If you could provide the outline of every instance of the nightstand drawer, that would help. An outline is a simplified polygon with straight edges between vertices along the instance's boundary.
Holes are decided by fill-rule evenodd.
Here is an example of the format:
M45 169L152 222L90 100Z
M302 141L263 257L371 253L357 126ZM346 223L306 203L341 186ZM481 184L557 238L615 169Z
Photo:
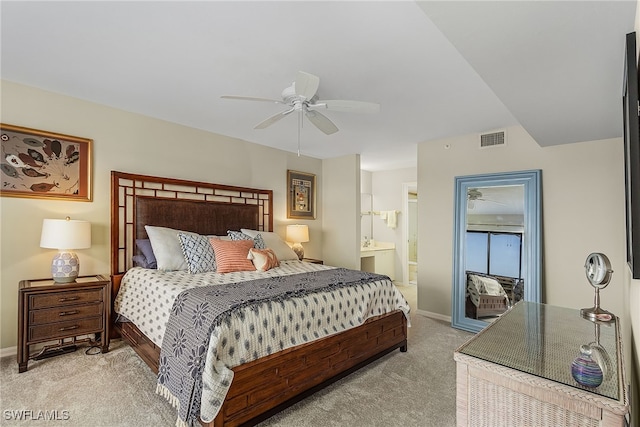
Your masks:
M29 341L32 342L61 338L67 336L76 336L103 330L103 317L93 317L95 318L84 319L80 319L76 321L69 321L30 327L29 330Z
M93 303L95 304L90 304L71 307L58 307L49 309L33 310L29 311L29 321L30 325L37 325L65 321L71 321L73 320L102 315L104 308L103 303Z
M101 302L103 293L101 289L90 289L92 290L60 292L38 295L29 295L29 310L43 308L56 307L76 304L87 303Z

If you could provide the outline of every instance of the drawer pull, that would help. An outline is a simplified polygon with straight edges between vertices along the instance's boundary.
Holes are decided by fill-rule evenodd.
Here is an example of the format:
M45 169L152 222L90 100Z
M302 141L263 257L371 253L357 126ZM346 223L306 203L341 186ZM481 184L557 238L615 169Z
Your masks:
M63 316L72 315L79 313L79 311L78 310L74 310L72 311L61 312L60 311L59 316Z
M76 296L72 296L72 297L61 298L60 297L59 302L62 302L71 301L77 300L81 297Z
M77 329L79 327L76 325L73 326L65 327L60 328L59 331L64 331Z

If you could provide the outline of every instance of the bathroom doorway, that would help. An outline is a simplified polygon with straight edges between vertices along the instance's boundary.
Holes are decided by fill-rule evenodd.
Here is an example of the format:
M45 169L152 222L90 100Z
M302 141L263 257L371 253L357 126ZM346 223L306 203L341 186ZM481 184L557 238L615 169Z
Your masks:
M403 240L405 247L403 251L403 283L410 285L417 285L417 271L418 267L417 262L417 241L418 237L417 228L417 210L418 194L416 181L408 183L403 183L403 209L405 213L403 223L404 236Z

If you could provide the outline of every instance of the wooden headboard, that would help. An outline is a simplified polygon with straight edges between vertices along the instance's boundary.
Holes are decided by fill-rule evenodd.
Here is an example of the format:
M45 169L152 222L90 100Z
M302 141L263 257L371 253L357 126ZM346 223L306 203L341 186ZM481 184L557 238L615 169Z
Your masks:
M209 235L226 235L227 230L237 230L245 228L267 231L273 231L273 191L266 190L132 174L112 171L111 178L111 276L120 276L134 265L132 259L136 253L135 240L147 237L144 225L150 225L167 227Z

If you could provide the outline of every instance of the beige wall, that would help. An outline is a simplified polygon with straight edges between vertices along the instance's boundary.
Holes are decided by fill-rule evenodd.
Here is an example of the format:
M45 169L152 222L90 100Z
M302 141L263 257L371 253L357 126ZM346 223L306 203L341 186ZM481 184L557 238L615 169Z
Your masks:
M359 251L360 233L360 155L348 155L323 161L323 178L324 182L323 191L323 251L325 264L354 269L360 269L360 255Z
M17 286L21 279L46 278L54 251L39 247L42 218L61 218L69 215L73 218L92 222L92 248L78 251L81 263L81 274L109 274L109 189L109 176L111 170L269 189L274 190L274 228L283 237L285 225L294 221L286 219L286 169L292 169L317 174L319 203L322 207L322 161L191 128L8 82L2 81L1 93L2 109L1 122L5 123L93 139L93 202L75 202L1 197L0 202L1 223L0 285L0 349L15 347L17 336ZM295 221L309 225L311 241L304 244L307 257L322 258L322 210L318 210L317 221Z
M625 293L627 271L625 247L625 220L623 146L622 138L562 145L542 148L520 126L507 129L508 141L507 146L488 149L478 149L477 134L421 143L418 148L419 230L418 265L427 267L418 269L418 310L451 316L451 297L454 177L475 174L536 169L542 169L543 229L543 302L577 309L593 306L593 290L586 279L583 266L588 253L603 252L610 258L614 272L610 285L601 292L602 306L621 317L627 357L630 349L630 315Z

